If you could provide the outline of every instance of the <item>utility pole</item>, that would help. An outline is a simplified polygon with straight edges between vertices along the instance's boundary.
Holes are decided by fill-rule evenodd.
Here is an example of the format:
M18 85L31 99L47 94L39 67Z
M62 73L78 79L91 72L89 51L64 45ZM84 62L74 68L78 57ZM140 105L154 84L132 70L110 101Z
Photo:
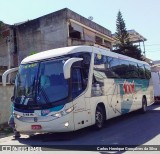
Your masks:
M7 41L8 55L8 69L12 68L11 67L11 52L10 43L11 39L10 41L10 36L7 36L7 40L5 41ZM10 83L10 73L8 76L8 80Z

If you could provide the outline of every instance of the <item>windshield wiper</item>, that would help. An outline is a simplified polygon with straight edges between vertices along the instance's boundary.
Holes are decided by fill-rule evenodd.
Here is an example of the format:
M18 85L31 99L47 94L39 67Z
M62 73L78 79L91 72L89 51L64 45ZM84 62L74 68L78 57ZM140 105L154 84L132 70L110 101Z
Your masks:
M18 104L29 105L27 104L32 102L33 104L34 100L32 97L24 96L24 95L20 97L20 103Z

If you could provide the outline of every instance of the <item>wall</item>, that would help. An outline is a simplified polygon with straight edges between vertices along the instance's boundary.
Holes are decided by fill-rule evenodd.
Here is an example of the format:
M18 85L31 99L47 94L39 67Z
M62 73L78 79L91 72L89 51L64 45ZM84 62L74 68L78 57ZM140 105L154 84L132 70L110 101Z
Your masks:
M68 37L67 26L65 16L66 16L65 11L58 11L55 13L51 14L35 19L31 21L27 21L27 22L18 26L16 26L17 38L17 44L18 49L19 59L18 58L19 63L27 56L33 53L39 52L51 49L56 48L67 46L67 35Z
M0 30L1 35L0 40L0 84L2 81L2 75L9 67L13 67L14 63L13 65L13 61L14 53L13 55L14 49L14 39L12 27L10 25L4 24L2 28ZM10 52L10 57L9 55Z
M0 65L1 67L6 66L8 66L8 49L7 40L7 36L3 36L5 37L0 38ZM0 32L3 33L3 32L4 31Z
M0 124L4 124L4 123L8 122L9 116L10 118L11 110L11 103L10 99L13 94L13 87L12 85L8 85L5 87L4 88L1 84L0 87Z
M112 38L111 31L92 21L68 9L66 9L68 22L70 26L69 30L70 38L75 38L81 40L83 40L85 45L85 42L93 42L93 44L97 44L105 47L111 49L112 47L112 43L113 39ZM80 41L77 45L82 43L82 41ZM78 35L75 35L75 32L80 32L76 34ZM80 34L80 35L77 34L81 33ZM74 42L75 44L75 39ZM74 36L73 34L74 32ZM78 40L77 41L78 43Z
M68 34L68 25L66 24L70 24L70 19L72 19L103 34L108 38L111 43L112 39L111 33L112 32L107 29L80 15L66 8L61 10L60 10L44 16L40 17L36 19L15 25L16 31L18 58L18 64L27 56L33 54L31 53L35 53L55 48L64 47L68 46L68 41L67 39L69 35ZM89 40L91 39L81 38L90 41L94 39ZM88 30L87 33L89 33Z
M111 31L94 22L90 20L89 20L86 18L80 15L75 12L68 9L66 9L67 11L67 15L68 19L72 19L79 22L80 23L81 23L87 26L88 27L89 27L97 31L110 37L112 37L111 32Z

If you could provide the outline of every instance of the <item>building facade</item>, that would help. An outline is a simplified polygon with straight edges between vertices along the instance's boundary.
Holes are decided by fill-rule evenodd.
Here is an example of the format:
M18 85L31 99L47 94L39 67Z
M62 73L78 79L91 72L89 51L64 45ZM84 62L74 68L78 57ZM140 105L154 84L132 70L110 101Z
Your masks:
M40 17L36 19L13 25L8 25L4 28L2 32L3 36L2 40L0 42L0 66L2 66L5 68L0 72L4 72L5 69L18 66L22 60L27 56L43 51L56 48L69 46L80 45L93 45L95 44L103 46L110 49L112 48L112 40L113 42L111 31L80 15L66 8L61 10L60 10L44 16Z

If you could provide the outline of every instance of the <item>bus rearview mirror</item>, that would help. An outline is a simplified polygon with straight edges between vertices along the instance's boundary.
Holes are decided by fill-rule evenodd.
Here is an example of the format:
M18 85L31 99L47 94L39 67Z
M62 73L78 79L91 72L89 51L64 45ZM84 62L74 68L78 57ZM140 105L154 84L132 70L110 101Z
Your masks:
M65 79L69 79L71 75L71 68L72 64L76 62L81 61L84 59L82 58L71 58L69 59L65 62L63 67L64 77Z
M18 67L10 69L9 69L3 73L2 78L2 83L4 87L5 85L6 87L7 77L9 74L14 72L18 70Z

